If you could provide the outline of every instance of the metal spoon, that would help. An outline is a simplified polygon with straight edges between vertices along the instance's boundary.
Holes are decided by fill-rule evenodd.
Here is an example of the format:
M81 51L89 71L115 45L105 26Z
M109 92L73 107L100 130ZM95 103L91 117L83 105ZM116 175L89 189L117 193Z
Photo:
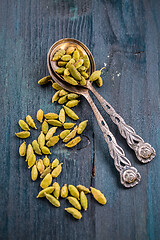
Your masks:
M143 139L138 135L136 133L134 129L125 123L124 119L120 116L108 102L95 90L90 81L87 81L87 85L85 86L80 86L76 87L76 88L70 85L70 91L74 92L78 90L78 91L82 91L84 93L86 88L90 90L96 97L104 109L109 115L112 120L118 127L120 133L126 140L130 148L134 150L137 158L140 162L144 163L148 163L149 162L155 157L156 153L154 149L149 143L145 143ZM78 48L83 54L87 54L90 60L90 74L95 70L95 66L94 59L91 53L87 47L81 42L75 39L66 38L60 40L53 44L49 51L48 56L49 57L51 66L54 71L58 68L55 62L51 61L54 54L59 48L65 49L70 46L74 46ZM58 78L60 76L55 73ZM61 78L61 79L64 83L64 79Z
M64 39L59 41L52 46L49 51L47 58L47 63L49 72L54 81L58 83L61 87L68 91L83 95L86 99L90 105L96 117L98 123L103 133L105 140L108 144L109 150L111 156L114 160L114 164L117 170L119 171L121 184L125 186L126 188L133 187L139 183L141 179L141 175L140 174L137 170L136 168L132 167L130 162L125 156L125 154L123 150L117 143L115 138L112 133L111 133L107 124L98 110L91 97L90 97L88 89L78 86L73 86L67 83L57 76L52 68L50 59L53 52L57 51L57 49L55 50L56 46L58 42L60 43L60 47L66 48L68 46L66 43L66 39ZM91 71L94 71L94 61L92 61L91 64ZM87 49L86 53L90 53L88 49L86 47L82 49ZM76 44L78 40L73 40L76 41ZM81 43L79 42L78 42L79 45Z

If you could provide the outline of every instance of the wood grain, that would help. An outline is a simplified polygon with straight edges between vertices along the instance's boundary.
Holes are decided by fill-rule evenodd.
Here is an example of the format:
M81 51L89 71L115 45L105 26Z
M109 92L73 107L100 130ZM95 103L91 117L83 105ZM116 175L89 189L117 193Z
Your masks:
M160 50L159 45L160 36L159 32L160 22L159 12L160 6L158 1L145 0L141 1L129 1L125 0L113 1L95 0L91 1L41 0L35 1L31 0L11 1L0 1L0 76L1 80L0 93L1 119L0 143L1 153L0 184L1 193L0 204L0 239L18 240L22 239L69 240L81 239L90 240L122 239L133 240L159 240L160 230L159 226L160 218L160 209L159 205L160 193L160 180L159 143L160 129L159 125L160 113L160 85L159 74L160 70L159 63ZM140 135L156 149L157 155L156 159L148 165L143 165L138 162L133 151L129 149L125 141L120 135L116 127L111 121L94 97L95 102L100 110L121 147L125 150L127 157L140 172L142 176L141 184L132 189L126 190L120 185L119 176L109 155L108 149L95 119L89 106L85 100L81 98L81 104L75 108L81 120L90 119L85 134L90 140L90 144L85 148L66 149L63 144L57 144L53 150L52 159L58 157L63 163L63 172L57 179L61 186L65 183L72 184L83 184L89 187L91 183L106 195L108 202L106 206L100 206L89 195L89 208L80 221L76 221L64 211L64 207L69 206L66 200L61 201L61 207L57 210L44 200L35 199L39 189L39 181L34 183L30 180L30 173L23 158L18 156L18 147L22 141L14 137L14 132L19 131L18 120L24 119L28 113L35 119L38 108L43 109L45 113L52 111L58 113L61 107L50 102L54 92L51 86L43 87L38 86L37 81L42 77L48 74L46 60L47 52L55 41L65 37L72 37L81 41L89 47L95 59L97 69L107 65L103 72L104 86L98 90L101 95L107 99L124 118L126 122L135 128L136 132ZM32 137L27 139L27 143L36 138L39 132L32 130ZM41 125L36 122L39 130ZM83 147L87 141L85 137Z

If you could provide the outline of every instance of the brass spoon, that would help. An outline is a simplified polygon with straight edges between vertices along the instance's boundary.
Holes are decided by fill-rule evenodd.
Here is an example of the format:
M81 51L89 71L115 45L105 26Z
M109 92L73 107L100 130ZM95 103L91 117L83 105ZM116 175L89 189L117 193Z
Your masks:
M140 174L137 170L136 168L132 167L130 162L125 156L125 154L123 150L117 143L115 138L112 133L111 133L107 124L98 110L91 97L90 97L88 89L87 90L88 84L86 88L79 86L73 86L67 83L57 76L54 71L54 67L52 70L51 54L55 53L59 48L64 48L66 49L71 43L77 45L81 46L81 50L86 52L90 58L92 56L88 48L80 42L76 40L72 39L63 39L53 44L48 53L47 60L48 69L51 76L54 81L58 83L61 87L68 91L76 93L84 96L90 105L96 117L98 123L103 133L105 140L108 144L109 150L111 156L114 160L114 164L117 170L119 171L121 184L125 186L127 188L133 187L139 183L141 179L141 175ZM94 61L92 57L91 66L91 72L94 71L95 67Z
M90 81L87 81L87 82L86 86L81 86L81 85L74 87L71 85L69 86L69 90L73 92L79 91L79 94L89 93L85 89L89 89L96 97L104 109L109 115L112 120L118 127L120 133L126 140L130 148L134 150L137 158L140 162L144 163L148 163L149 162L154 158L156 154L154 149L149 143L145 143L143 139L138 135L136 133L134 129L125 123L124 119L120 116L108 102L95 90ZM48 60L50 63L51 67L54 71L58 68L56 64L52 59L56 51L60 48L65 49L70 46L74 46L79 49L78 50L84 54L87 54L90 60L90 74L95 70L95 66L94 59L91 53L87 47L81 42L75 39L65 38L67 39L62 39L53 44L49 51L48 56ZM60 81L65 82L63 78L59 77L59 75L55 72L57 78L60 78Z

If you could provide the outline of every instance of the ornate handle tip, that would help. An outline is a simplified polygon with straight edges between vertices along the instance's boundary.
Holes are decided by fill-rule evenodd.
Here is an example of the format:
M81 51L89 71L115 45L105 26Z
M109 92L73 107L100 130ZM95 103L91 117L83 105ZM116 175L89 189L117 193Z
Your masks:
M141 176L139 172L138 172L136 168L132 167L125 166L127 167L123 168L123 169L120 174L120 177L122 185L126 187L127 188L133 187L137 185L140 181L141 180Z
M149 144L148 143L140 142L137 147L136 151L136 155L139 161L141 161L143 163L147 163L153 160L156 155L155 149Z

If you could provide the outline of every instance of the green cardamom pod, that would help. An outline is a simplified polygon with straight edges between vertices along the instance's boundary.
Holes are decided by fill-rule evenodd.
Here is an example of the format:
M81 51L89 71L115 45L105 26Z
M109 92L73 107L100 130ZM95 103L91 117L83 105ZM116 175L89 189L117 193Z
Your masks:
M61 91L60 89L59 96L61 97L67 95L68 93L66 90L62 89Z
M82 218L82 214L76 209L71 207L67 208L64 209L69 213L72 214L73 217L77 219L81 219Z
M34 154L34 152L31 144L29 144L27 148L26 157L26 161L28 161L30 155L33 154Z
M52 86L55 90L59 90L64 89L56 83L53 83Z
M85 86L86 84L86 80L82 75L81 78L80 85Z
M55 126L56 127L61 127L62 125L62 123L60 121L56 120L47 120L47 122L51 125Z
M106 68L104 67L99 70L95 71L91 74L91 75L89 79L90 81L94 81L98 79L100 77L102 69Z
M66 82L72 85L78 85L78 82L72 77L65 75L63 77Z
M69 69L67 67L64 71L64 75L65 75L69 76L70 74Z
M84 186L83 185L79 185L76 187L80 193L82 190L85 194L90 193L90 190Z
M56 157L56 159L54 159L51 165L51 167L52 169L58 166L59 165L59 161Z
M52 103L58 100L59 98L59 94L60 90L59 90L53 95L52 99Z
M77 48L73 53L73 59L74 57L75 61L78 61L79 57L80 59L80 54Z
M59 98L58 102L59 104L63 104L67 102L67 96L66 95L64 96Z
M48 187L40 191L38 195L37 194L37 198L41 197L45 197L45 193L49 194L53 192L54 191L54 187L50 186L52 187Z
M40 147L37 141L38 140L34 140L32 143L32 146L35 153L39 155L42 155Z
M35 154L31 154L28 159L28 168L30 168L34 165L36 161L36 157Z
M67 69L69 64L74 64L75 63L75 59L74 58L70 58L72 59L66 64L66 67Z
M77 69L83 65L84 60L83 59L79 59L74 65L76 69Z
M35 164L32 168L31 173L31 177L34 182L37 178L38 176L38 171L36 166Z
M58 119L58 114L54 113L48 113L43 116L48 120L57 119Z
M42 160L40 159L39 158L36 162L36 166L40 174L42 174L44 170L44 165Z
M68 191L67 184L65 184L61 189L61 196L62 198L66 198L68 195Z
M68 54L64 55L61 57L61 60L67 62L71 60L71 55L66 55Z
M52 170L50 166L46 168L42 173L40 177L40 178L44 178L47 174L51 172L51 170Z
M45 77L44 77L38 81L39 86L40 85L44 85L48 83L52 80L51 76L47 76Z
M92 194L96 201L97 200L100 204L105 205L107 201L103 193L101 193L101 191L96 189L92 187L90 187L91 191Z
M37 112L37 120L42 123L43 117L43 110L41 109L40 108Z
M73 100L79 98L80 96L79 95L74 93L71 93L67 95L67 96L69 100Z
M80 193L80 201L81 205L86 212L88 205L88 201L86 196L84 192L82 190Z
M76 47L71 47L73 46L69 47L68 47L66 51L67 56L69 54L70 55L74 52L75 48Z
M42 124L42 130L44 134L47 134L49 127L48 122L47 124L46 118Z
M68 64L68 67L69 71L73 78L79 81L81 80L81 75L73 64Z
M22 132L15 133L16 136L20 138L28 138L30 136L30 132L26 131L22 131Z
M76 209L81 210L81 206L78 200L74 197L67 197L67 200L71 203L69 204L73 205Z
M75 113L74 111L69 108L65 106L63 106L66 114L71 118L74 120L78 120L79 118Z
M26 154L26 142L24 142L20 145L19 150L19 152L20 156L25 156Z
M61 163L55 168L54 169L52 172L52 177L56 178L57 177L58 177L62 170L62 166L60 166L64 163Z
M56 199L58 199L60 195L60 185L56 182L55 181L52 185L55 189L53 193L53 195L54 195Z
M64 123L63 125L64 129L70 129L74 127L75 125L75 123Z
M48 141L53 135L55 133L57 129L57 127L53 127L49 129L46 135L46 141Z
M68 188L71 195L76 198L79 199L79 192L75 186L71 185L69 185Z
M81 75L86 79L90 78L89 77L88 73L84 72L86 71L81 71ZM83 79L83 81L84 81L84 80Z
M56 73L62 75L64 72L65 68L61 67L62 68L57 68L55 71Z
M87 125L88 120L84 120L86 121L81 122L78 127L77 132L79 134L81 134L83 132Z
M45 144L45 136L42 130L41 133L38 138L38 143L41 149L42 149L42 148Z
M66 144L64 145L69 148L76 146L81 140L81 136L80 138L79 136L75 138Z
M60 207L60 202L53 196L49 194L45 193L44 193L46 198L48 199L50 203L56 207Z
M63 61L62 61L58 61L58 65L59 67L63 67L68 63Z
M85 66L81 66L77 69L80 73L82 71L86 71L86 67Z
M54 55L52 61L56 61L60 59L65 53L65 50L63 49L59 49Z
M57 142L58 144L59 139L59 135L55 136L54 136L49 139L49 141L47 141L46 145L48 146L46 147L51 147L55 145Z
M42 149L41 149L43 154L51 154L50 150L47 148L49 147L43 146Z
M26 120L26 121L30 127L35 128L33 129L37 129L37 128L33 119L30 115L27 115Z
M75 137L77 132L77 126L75 126L75 127L63 140L63 142L67 142L71 139Z
M83 55L83 59L84 61L83 65L84 65L86 69L89 69L90 65L90 61L87 55L85 55L87 54Z
M70 130L65 130L60 133L60 138L63 139L72 131Z
M77 106L80 101L81 100L71 100L67 102L66 105L67 107L71 108Z
M46 155L44 159L43 157L43 163L45 167L48 167L50 163L50 161L48 157Z
M23 120L19 120L19 125L22 129L26 131L30 131L30 129L27 123Z
M51 184L52 180L52 176L49 172L43 179L44 180L42 180L40 185L43 189L46 188Z
M96 81L97 86L100 87L103 85L103 81L101 77L99 77Z
M59 113L59 121L63 123L65 122L65 112L63 108L62 107Z

